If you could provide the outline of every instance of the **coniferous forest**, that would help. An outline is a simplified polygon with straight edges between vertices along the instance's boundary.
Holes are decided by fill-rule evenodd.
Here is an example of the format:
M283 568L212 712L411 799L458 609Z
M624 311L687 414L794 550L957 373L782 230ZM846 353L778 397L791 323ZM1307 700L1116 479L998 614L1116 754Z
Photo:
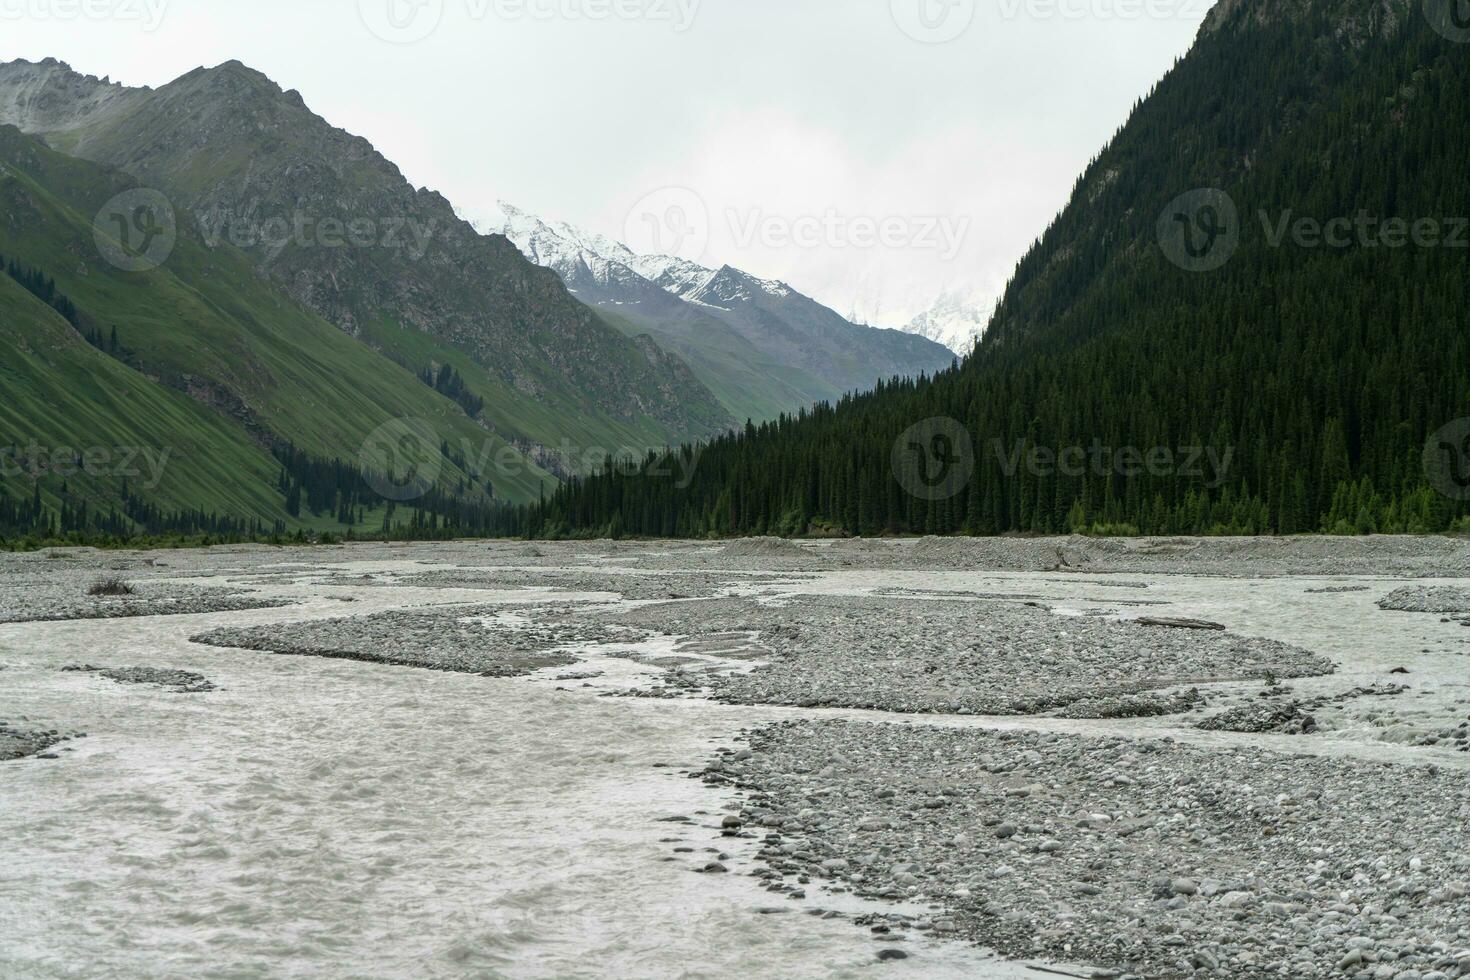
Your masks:
M1453 477L1465 464L1470 432L1454 425L1470 414L1470 118L1470 46L1446 40L1421 11L1318 2L1267 18L1241 6L1208 25L1192 52L1157 86L1077 183L1072 201L1022 261L975 356L937 377L901 382L679 452L698 461L692 481L673 480L666 465L616 471L563 487L528 523L544 532L652 535L1079 532L1173 534L1436 532L1470 526L1463 482L1446 486L1425 463L1443 451ZM974 472L944 494L915 492L904 476L905 433L931 419L952 420L969 435L919 447ZM1174 220L1190 222L1182 254L1163 228ZM1211 206L1190 215L1190 193L1201 188Z

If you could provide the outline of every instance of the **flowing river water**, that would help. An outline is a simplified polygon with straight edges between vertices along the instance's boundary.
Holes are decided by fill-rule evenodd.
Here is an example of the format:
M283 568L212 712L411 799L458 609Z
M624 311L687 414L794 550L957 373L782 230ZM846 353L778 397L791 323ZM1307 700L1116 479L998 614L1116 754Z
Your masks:
M300 604L246 612L0 626L0 719L91 733L54 761L23 760L0 767L0 976L7 977L466 977L1043 977L1031 965L1002 962L962 943L910 942L908 960L879 963L872 937L846 920L809 914L811 908L852 912L879 908L817 891L804 903L773 897L750 876L755 844L722 838L718 827L730 797L688 776L747 727L800 711L617 697L544 677L510 680L199 646L187 637L218 626L247 626L442 604L541 601L553 593L329 586L306 577L294 584L251 585ZM1222 618L1241 632L1295 642L1338 659L1341 681L1407 664L1443 699L1470 696L1461 632L1428 616L1405 617L1364 643L1373 600L1402 582L1373 581L1361 594L1308 595L1309 581L1130 576L1149 582L1148 600L1168 602L1167 614ZM1136 594L1046 575L843 571L785 585L750 586L775 596L894 588L1041 594L1064 611L1106 609L1126 617L1160 610L1128 605ZM181 696L56 670L80 662L179 668L203 673L221 689L203 696ZM987 724L1232 741L1247 737L1172 730L1169 722L1075 722L925 717L921 724ZM1296 740L1291 749L1419 761L1409 749L1348 732L1332 739ZM607 686L623 685L646 668L589 651ZM418 569L407 563L342 562L335 572L388 574ZM693 873L720 850L729 854L729 874ZM1470 759L1435 753L1433 761L1457 766Z

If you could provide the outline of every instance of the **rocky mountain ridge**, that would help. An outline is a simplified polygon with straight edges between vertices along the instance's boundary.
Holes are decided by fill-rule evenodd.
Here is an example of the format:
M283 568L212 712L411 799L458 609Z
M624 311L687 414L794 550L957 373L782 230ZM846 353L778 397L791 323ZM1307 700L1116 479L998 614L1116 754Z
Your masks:
M0 64L0 123L10 123L71 155L118 167L196 215L207 235L228 240L253 257L260 271L290 295L340 328L398 360L417 357L440 360L457 350L475 363L489 425L510 437L551 444L564 439L623 447L648 446L721 432L732 419L678 358L656 357L570 296L557 277L529 262L504 237L479 235L437 191L415 187L369 143L311 113L301 96L238 62L196 70L158 89L128 88L75 72L61 62ZM362 231L351 247L340 247L342 228Z
M714 270L672 255L638 255L623 244L563 222L547 221L502 202L492 229L509 237L532 261L557 271L575 296L599 308L610 308L649 327L656 337L667 333L660 321L673 317L687 332L680 342L731 332L762 356L799 372L806 380L794 379L799 390L783 406L789 411L816 400L834 399L847 392L865 390L888 378L931 373L949 366L953 353L929 338L855 324L783 282L763 279L726 264Z

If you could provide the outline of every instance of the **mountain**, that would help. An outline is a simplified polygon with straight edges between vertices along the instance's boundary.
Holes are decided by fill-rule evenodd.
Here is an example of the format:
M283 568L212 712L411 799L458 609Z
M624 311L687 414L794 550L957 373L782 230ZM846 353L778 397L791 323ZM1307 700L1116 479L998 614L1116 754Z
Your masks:
M1470 57L1443 4L1401 0L1231 0L1216 6L1191 49L1160 82L1078 180L1071 201L1021 262L975 354L956 369L928 381L890 385L811 416L723 439L705 451L693 483L623 479L615 490L600 480L563 490L540 516L547 529L614 526L630 533L960 532L1331 533L1421 532L1470 527L1470 336L1464 328L1470 288L1464 265L1470 244Z
M300 95L237 62L192 72L158 89L130 88L76 73L60 62L0 64L0 122L13 125L69 155L117 168L167 195L174 207L190 213L208 245L233 244L277 287L333 325L413 372L450 362L483 402L482 419L494 432L529 448L566 444L615 450L651 447L723 431L734 420L678 357L629 337L570 296L558 277L528 262L504 237L479 235L437 193L410 185L397 168L365 141L332 126L309 110Z
M75 449L130 447L165 455L169 465L152 484L121 474L7 473L1 496L38 491L55 511L70 493L73 506L126 507L130 496L143 496L149 508L217 514L238 522L314 526L316 517L289 504L290 484L307 480L311 465L340 471L340 486L354 494L364 481L348 470L369 465L362 452L376 432L399 419L421 420L439 486L468 503L533 501L555 478L471 418L464 406L286 296L234 246L206 244L189 212L178 211L176 240L166 263L134 272L118 265L105 233L92 219L119 195L138 192L136 181L122 172L61 154L10 126L0 126L0 254L3 258L4 389L3 444ZM332 524L339 501L328 496L307 507ZM356 504L370 510L383 502L364 492Z
M898 306L875 299L871 291L861 293L853 301L847 319L854 323L877 324L891 324L904 332L914 334L943 345L961 357L968 356L987 327L995 309L997 298L991 294L974 289L956 288L943 290L936 296L915 307L912 303Z
M946 292L939 297L932 308L917 316L903 329L943 345L961 356L969 356L983 334L994 311L994 304L970 300L960 293Z
M658 285L688 302L700 306L726 322L762 350L821 379L838 392L867 391L879 380L932 373L952 364L953 354L937 343L900 331L852 324L833 311L781 282L761 279L726 264L717 270L703 269L687 261L665 257L647 257L639 265Z
M839 394L830 385L761 351L726 322L659 287L634 268L640 259L620 244L561 223L550 224L502 202L501 213L488 229L509 237L532 262L556 272L574 297L599 310L606 319L632 335L645 333L687 362L698 378L714 392L729 413L736 418L763 420Z
M759 421L849 392L869 389L880 380L935 372L949 365L954 355L939 344L896 331L855 325L783 283L763 280L728 266L714 270L670 256L639 256L618 242L557 222L548 222L503 203L493 229L509 237L531 261L556 271L575 297L644 331L684 358L734 415Z

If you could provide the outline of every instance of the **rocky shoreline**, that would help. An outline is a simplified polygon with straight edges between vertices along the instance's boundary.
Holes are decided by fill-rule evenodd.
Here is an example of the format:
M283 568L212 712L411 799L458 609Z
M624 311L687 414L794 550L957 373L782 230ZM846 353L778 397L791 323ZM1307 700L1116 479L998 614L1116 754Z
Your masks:
M1355 980L1442 980L1470 975L1470 860L1462 835L1470 812L1470 778L1465 772L1290 756L1251 749L1206 751L1170 742L836 721L793 721L749 733L748 747L720 755L702 775L709 782L736 786L744 801L726 825L760 837L761 876L774 894L806 897L812 881L862 896L934 903L943 910L911 927L973 941L1012 957L1096 964L1100 976L1349 977ZM911 924L899 921L882 926L885 935Z

